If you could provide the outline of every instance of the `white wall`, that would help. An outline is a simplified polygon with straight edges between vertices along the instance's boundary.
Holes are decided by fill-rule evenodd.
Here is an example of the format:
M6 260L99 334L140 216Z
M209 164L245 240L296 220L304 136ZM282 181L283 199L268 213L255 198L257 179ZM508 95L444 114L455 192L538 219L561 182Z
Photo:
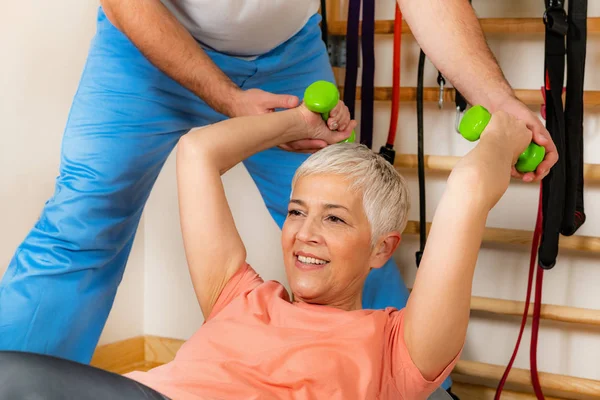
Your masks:
M91 39L94 35L98 1L67 0L57 3L44 0L31 0L19 2L3 2L0 13L0 47L2 51L0 66L0 119L1 123L0 170L0 276L4 272L15 250L36 221L45 201L53 194L55 178L58 174L59 156L62 135L73 96L76 90ZM143 249L143 228L134 246L131 259L113 310L101 340L110 342L142 333Z
M175 179L175 156L172 154L156 184L145 211L145 272L146 276L145 293L145 311L144 330L146 334L164 336L185 339L198 329L203 320L190 280L184 254L178 218L176 186ZM281 250L279 244L279 229L268 213L254 184L244 167L239 165L227 173L224 177L225 188L239 232L246 245L249 263L266 279L275 279L284 282L286 278L281 261Z
M4 56L0 68L0 115L4 132L0 149L0 217L3 223L0 232L0 274L4 271L16 247L35 221L44 201L51 195L58 165L60 142L68 111L94 30L96 4L69 0L59 8L50 3L37 0L5 5L0 16L0 43ZM101 342L109 342L143 333L186 339L201 325L202 318L194 296L185 263L177 214L174 157L170 157L148 203L124 280ZM270 217L252 181L243 167L237 166L224 177L227 193L241 234L248 248L249 260L267 279L285 279L281 266L278 229ZM543 321L540 336L539 367L544 371L600 379L600 330ZM600 309L600 297L595 295L600 277L599 257L561 251L557 267L546 274L544 296L545 303ZM473 291L474 295L520 300L524 299L529 255L528 249L502 246L486 246L481 253ZM522 37L493 35L489 42L509 80L517 88L539 89L542 83L543 39L541 35ZM517 333L519 318L494 318L475 315L472 320L463 358L504 365L508 361ZM488 226L532 230L537 206L537 185L514 183L490 216ZM463 155L473 146L453 132L454 112L450 103L441 112L434 103L425 106L426 154ZM543 11L538 0L497 2L473 0L480 17L539 17ZM416 153L416 123L414 103L402 103L396 148L399 153ZM376 41L376 85L389 86L391 82L391 36L377 36ZM600 163L600 141L598 112L586 108L585 163ZM402 53L402 86L415 86L418 49L411 37L404 35ZM598 210L599 192L597 186L588 185L585 198L588 220L578 234L600 236ZM395 257L410 287L414 278L414 253L418 245L415 238L407 237ZM589 35L586 90L600 90L600 79L595 73L600 63L597 36ZM389 122L389 103L376 103L375 149L384 142ZM427 182L428 221L430 221L444 186L444 177L431 176ZM377 4L377 19L393 18L393 0L379 0ZM409 173L413 205L410 218L418 219L418 197L416 176ZM527 331L516 366L528 368L528 335ZM426 67L426 85L435 86L436 72L429 62ZM590 1L590 16L600 16L600 4Z

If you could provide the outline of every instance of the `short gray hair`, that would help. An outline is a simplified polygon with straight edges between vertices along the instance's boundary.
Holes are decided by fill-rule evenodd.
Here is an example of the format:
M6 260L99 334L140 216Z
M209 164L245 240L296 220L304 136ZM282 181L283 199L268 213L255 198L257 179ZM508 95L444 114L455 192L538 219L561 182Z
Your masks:
M380 236L388 232L395 231L402 233L406 226L410 206L409 191L405 180L390 163L364 145L355 143L340 143L325 147L312 155L298 168L292 181L292 189L298 179L309 175L326 174L340 175L349 179L351 190L362 190L364 210L372 230L372 244L374 245Z

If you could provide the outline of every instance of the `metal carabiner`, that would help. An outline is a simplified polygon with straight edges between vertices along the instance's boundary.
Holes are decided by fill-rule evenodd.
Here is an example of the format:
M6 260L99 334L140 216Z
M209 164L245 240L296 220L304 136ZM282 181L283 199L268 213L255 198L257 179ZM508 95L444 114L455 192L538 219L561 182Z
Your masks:
M440 74L439 72L437 81L439 85L439 90L438 105L439 109L443 109L444 96L444 92L445 80L441 73Z
M462 114L463 112L461 111L459 106L457 106L456 109L455 127L455 131L460 134L459 127L461 119Z

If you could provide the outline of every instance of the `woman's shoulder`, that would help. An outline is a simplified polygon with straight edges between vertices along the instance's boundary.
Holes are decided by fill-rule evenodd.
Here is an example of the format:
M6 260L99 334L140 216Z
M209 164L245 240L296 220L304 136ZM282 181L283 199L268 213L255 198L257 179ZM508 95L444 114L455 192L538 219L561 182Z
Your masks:
M276 280L267 280L263 281L252 290L255 295L262 296L266 296L274 298L279 298L287 302L291 303L291 298L289 293L283 283Z

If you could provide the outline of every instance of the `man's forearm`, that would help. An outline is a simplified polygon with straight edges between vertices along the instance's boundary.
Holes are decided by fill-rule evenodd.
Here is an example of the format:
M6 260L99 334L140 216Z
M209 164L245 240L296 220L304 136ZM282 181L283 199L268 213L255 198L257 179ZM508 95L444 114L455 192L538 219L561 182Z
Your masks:
M506 80L499 66L487 44L479 22L471 6L467 0L398 0L404 18L410 27L416 40L432 62L467 99L472 104L482 104L493 112L506 98L514 96L514 92Z
M102 5L110 21L126 35L151 63L173 79L189 89L218 112L229 115L229 102L235 92L240 90L212 61L189 33L159 0L101 0Z

